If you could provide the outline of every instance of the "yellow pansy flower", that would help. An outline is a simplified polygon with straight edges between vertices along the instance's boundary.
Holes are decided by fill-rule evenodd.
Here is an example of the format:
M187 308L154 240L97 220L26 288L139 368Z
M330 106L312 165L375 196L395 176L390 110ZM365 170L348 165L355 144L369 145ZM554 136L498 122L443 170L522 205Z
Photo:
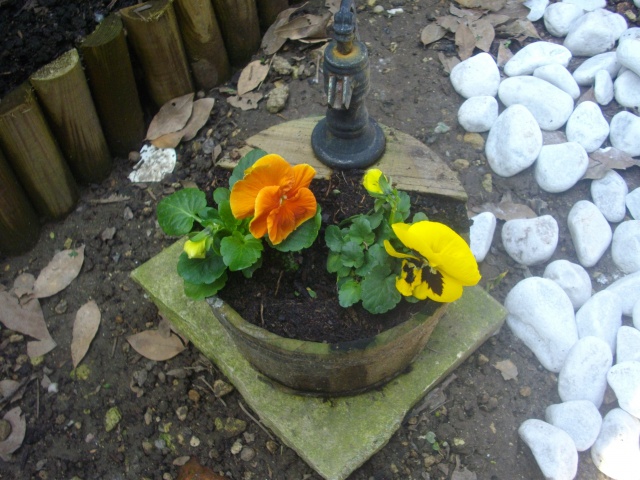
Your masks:
M383 172L379 169L368 169L363 178L363 185L366 190L371 193L378 194L383 194L383 190L380 184L380 179L383 175Z
M200 241L194 242L190 240L186 241L183 248L187 255L189 259L201 259L205 258L206 254L206 237Z

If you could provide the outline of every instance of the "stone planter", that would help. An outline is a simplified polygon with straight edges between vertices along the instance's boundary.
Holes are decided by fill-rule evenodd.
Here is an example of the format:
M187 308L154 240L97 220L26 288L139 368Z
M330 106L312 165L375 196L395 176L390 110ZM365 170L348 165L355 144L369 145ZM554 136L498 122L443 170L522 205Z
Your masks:
M232 308L218 297L212 297L208 302L215 316L231 337L239 350L256 369L271 379L299 393L331 396L355 394L380 386L403 372L423 349L435 327L447 308L448 304L438 305L432 314L417 314L400 324L373 337L350 342L334 343L322 343L290 339L279 336L246 321Z

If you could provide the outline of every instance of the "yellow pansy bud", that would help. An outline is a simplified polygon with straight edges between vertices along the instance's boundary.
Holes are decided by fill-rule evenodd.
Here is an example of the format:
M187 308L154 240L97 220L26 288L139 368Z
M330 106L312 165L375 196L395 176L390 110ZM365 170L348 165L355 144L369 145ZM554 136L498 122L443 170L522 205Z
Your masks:
M196 242L190 241L192 240L187 240L184 246L184 250L187 254L189 259L200 259L205 258L206 254L206 237L200 241Z
M383 175L382 171L378 169L369 169L365 174L363 180L363 185L365 189L371 193L378 194L383 194L383 191L380 185L380 179Z

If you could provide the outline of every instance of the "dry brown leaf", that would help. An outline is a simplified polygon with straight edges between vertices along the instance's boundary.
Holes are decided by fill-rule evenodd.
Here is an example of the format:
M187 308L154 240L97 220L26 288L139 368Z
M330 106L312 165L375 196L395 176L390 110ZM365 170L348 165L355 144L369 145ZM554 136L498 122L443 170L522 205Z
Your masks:
M34 290L34 298L43 298L51 296L59 292L68 286L78 275L82 266L84 259L84 251L85 247L84 245L76 249L69 249L58 252L44 269L40 273L35 281Z
M525 205L514 203L512 200L510 192L504 194L501 200L497 205L490 203L484 204L480 207L471 209L475 212L480 213L486 211L492 212L498 219L507 221L515 219L536 218L537 216L535 212L529 207Z
M198 132L206 123L215 102L214 98L204 98L193 102L192 114L184 128L176 132L169 133L161 136L151 141L152 145L158 148L174 148L178 146L181 141L188 141L194 138Z
M451 3L449 9L450 13L469 22L474 21L480 18L485 13L480 11L462 8L458 8Z
M39 340L48 339L50 335L45 322L43 313L38 300L33 299L21 305L16 296L9 292L0 292L0 321L6 328L34 338Z
M35 278L32 274L28 273L23 273L18 276L14 281L13 287L12 291L15 296L20 299L23 297L33 294L33 291L35 282Z
M26 423L25 418L21 411L21 407L15 407L6 413L3 418L11 425L11 432L7 438L4 441L0 442L0 457L5 461L9 461L11 458L11 454L19 448L24 440L26 432Z
M469 24L469 29L475 37L475 46L484 52L488 52L490 49L495 36L495 34L492 24L487 20L482 18Z
M306 2L302 5L297 7L290 8L280 12L272 25L268 29L262 39L261 47L264 51L266 55L270 55L274 54L283 46L287 39L276 34L277 29L288 22L291 16L306 5Z
M100 325L101 317L101 313L95 301L91 300L83 305L77 312L73 327L71 348L72 362L75 369L86 354L92 341L96 334Z
M193 457L179 469L177 480L228 480L225 478L215 473L210 469L199 464L196 458Z
M575 104L576 106L586 101L588 101L596 103L594 87L591 87L582 94L578 99Z
M452 15L445 15L447 16L437 17L435 22L442 27L451 32L455 33L461 23L461 19Z
M185 346L181 340L177 335L170 335L167 339L157 330L147 330L130 336L126 339L130 344L138 353L146 358L156 361L164 361L173 358L184 350Z
M155 147L161 149L176 148L181 141L183 137L182 130L179 131L165 134L153 140L151 140L151 144Z
M421 31L421 41L425 46L430 44L442 38L446 35L447 31L446 29L435 23L432 23L427 26Z
M507 0L505 6L498 13L505 15L512 19L516 19L520 18L524 19L530 14L530 10L523 5L523 0Z
M511 360L507 359L506 360L500 361L495 364L494 367L501 372L503 379L507 381L512 379L516 379L518 375L518 370L515 364Z
M53 338L49 337L42 340L27 342L27 354L29 358L35 358L40 357L44 355L54 349L57 345Z
M517 39L518 41L522 41L527 38L540 38L533 24L528 19L519 18L512 21L496 27L496 33L500 35Z
M334 14L339 11L341 3L341 0L326 0L325 2L325 6L329 11L330 13Z
M475 36L467 25L461 24L457 30L455 36L455 43L458 48L458 52L460 59L464 61L469 58L472 54L475 47L476 41Z
M445 56L442 52L438 52L438 57L444 69L447 74L450 74L452 69L459 63L460 63L460 59L456 57L449 57Z
M269 73L270 64L264 64L259 60L255 60L247 65L243 70L238 81L237 90L238 96L242 97L242 96L258 87L262 83Z
M509 21L512 18L507 15L502 14L498 13L493 13L486 15L482 18L488 21L494 27L496 27L505 23Z
M322 15L307 14L296 17L279 26L275 32L277 36L292 40L319 38L326 38L326 28L331 17L331 13L327 12Z
M14 394L20 387L22 385L21 382L9 379L5 379L0 382L0 401L5 401L12 397Z
M503 67L513 56L513 54L508 47L511 41L507 40L503 40L499 42L497 58L496 62L499 67Z
M542 130L543 145L553 145L565 143L568 141L566 135L563 131L559 130L551 131Z
M116 194L113 194L108 197L101 199L93 199L89 200L90 203L95 204L106 204L117 203L126 201L130 200L130 197L128 196Z
M163 135L181 130L186 124L192 113L194 93L190 93L179 97L175 98L165 103L154 117L151 122L148 129L146 139L153 140Z
M460 464L460 460L459 456L456 456L456 466L451 476L451 480L477 480L477 476L475 472L470 471Z
M600 179L610 170L618 169L623 170L633 166L640 166L640 160L635 160L629 155L624 152L613 147L603 148L589 154L589 165L583 179Z
M263 98L263 94L256 92L251 92L246 94L242 97L237 96L228 97L227 102L234 107L239 108L243 110L250 110L258 108L258 102Z
M457 3L464 7L472 9L477 8L491 11L496 12L502 9L507 4L506 0L456 0Z

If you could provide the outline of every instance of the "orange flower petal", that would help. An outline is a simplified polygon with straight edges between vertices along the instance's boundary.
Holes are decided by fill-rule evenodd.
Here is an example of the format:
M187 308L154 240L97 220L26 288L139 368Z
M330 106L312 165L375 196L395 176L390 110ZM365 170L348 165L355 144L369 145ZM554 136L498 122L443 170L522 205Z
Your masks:
M271 212L280 208L281 190L279 186L270 186L268 187L264 187L258 194L255 200L255 215L250 224L250 231L254 237L259 238L263 237L268 232L268 225L267 220Z
M272 210L267 219L267 228L271 242L275 245L280 243L300 225L314 216L317 210L317 202L312 192L306 188L301 188L294 197L286 199L278 208Z
M292 169L294 180L290 191L295 192L299 189L308 187L313 179L316 173L314 168L307 164L298 164L300 165L295 165Z

